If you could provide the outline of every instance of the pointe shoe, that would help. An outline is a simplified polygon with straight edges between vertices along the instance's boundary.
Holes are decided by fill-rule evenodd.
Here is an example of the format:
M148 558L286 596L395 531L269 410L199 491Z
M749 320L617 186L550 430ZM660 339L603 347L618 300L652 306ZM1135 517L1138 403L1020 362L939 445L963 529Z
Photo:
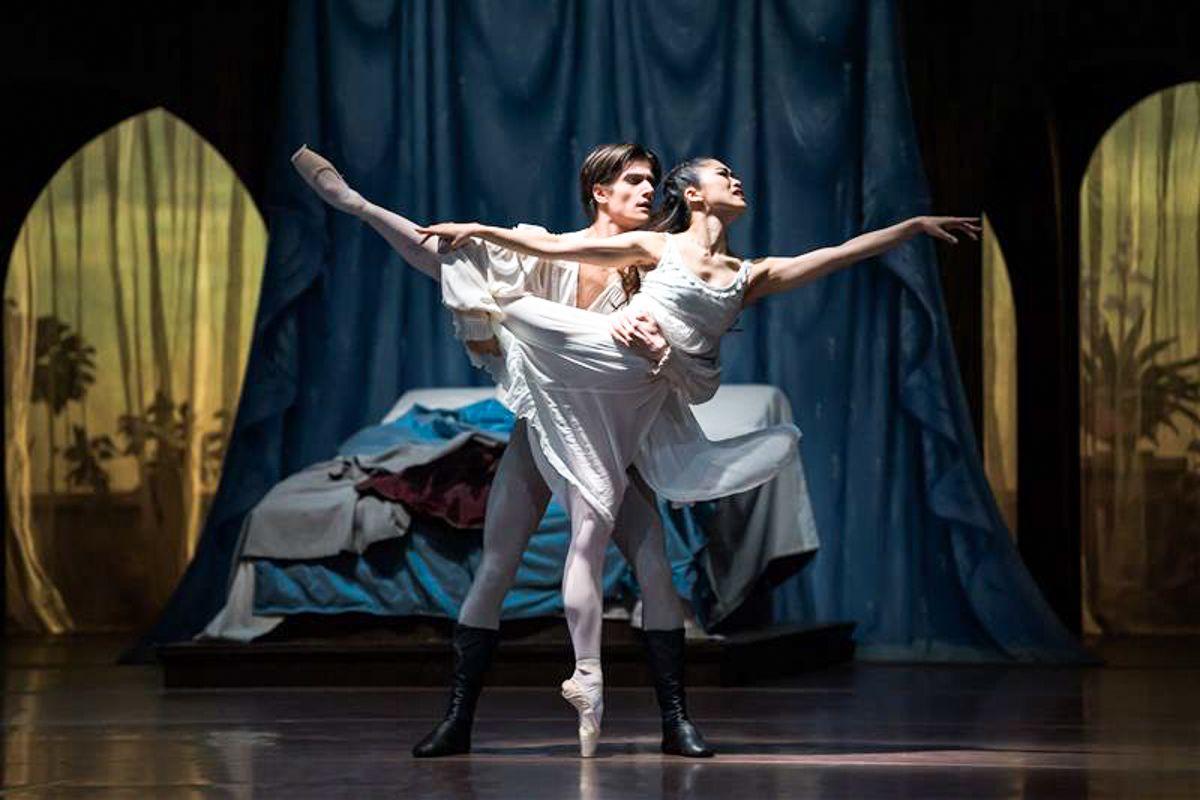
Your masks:
M582 684L571 678L561 682L561 696L576 709L579 715L579 728L580 756L589 759L595 755L598 744L603 713L602 689L597 689L595 698Z
M359 193L351 188L342 176L329 161L315 152L302 145L290 158L292 164L303 179L325 202L341 211L357 216L366 207L366 201Z

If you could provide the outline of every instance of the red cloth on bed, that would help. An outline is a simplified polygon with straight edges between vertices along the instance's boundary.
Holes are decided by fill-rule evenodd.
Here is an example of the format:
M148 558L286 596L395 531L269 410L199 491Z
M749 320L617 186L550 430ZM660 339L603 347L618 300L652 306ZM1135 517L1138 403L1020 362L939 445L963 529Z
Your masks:
M370 477L355 485L359 493L402 504L414 515L433 518L457 528L482 528L488 495L503 450L504 444L472 438L468 440L463 446L430 463L408 468L399 473L386 473Z

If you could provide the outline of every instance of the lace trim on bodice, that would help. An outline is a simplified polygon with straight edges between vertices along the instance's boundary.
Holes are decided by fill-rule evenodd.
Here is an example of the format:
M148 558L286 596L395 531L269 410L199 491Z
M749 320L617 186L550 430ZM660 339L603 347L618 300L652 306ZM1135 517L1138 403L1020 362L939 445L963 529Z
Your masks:
M675 242L675 235L666 233L666 246L657 268L662 268L667 265L672 265L690 281L702 289L712 294L723 297L743 291L746 286L750 263L748 260L743 260L740 267L729 285L721 287L714 286L703 279L687 266L683 262Z

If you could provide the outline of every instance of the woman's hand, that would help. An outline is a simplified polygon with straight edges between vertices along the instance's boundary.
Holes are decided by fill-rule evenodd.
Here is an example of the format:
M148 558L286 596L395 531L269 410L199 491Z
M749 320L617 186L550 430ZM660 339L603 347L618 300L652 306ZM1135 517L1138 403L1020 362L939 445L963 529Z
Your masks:
M450 222L417 227L417 233L423 236L422 244L432 237L437 237L442 245L447 249L454 250L460 247L473 237L477 236L483 227L477 223L458 223Z
M920 216L913 219L921 233L946 241L953 244L957 244L958 240L952 232L964 233L972 239L977 241L981 232L980 221L979 217L956 217Z
M636 311L625 307L609 315L610 332L615 340L628 347L641 356L655 362L659 361L668 348L668 344L657 323L651 315L644 311Z

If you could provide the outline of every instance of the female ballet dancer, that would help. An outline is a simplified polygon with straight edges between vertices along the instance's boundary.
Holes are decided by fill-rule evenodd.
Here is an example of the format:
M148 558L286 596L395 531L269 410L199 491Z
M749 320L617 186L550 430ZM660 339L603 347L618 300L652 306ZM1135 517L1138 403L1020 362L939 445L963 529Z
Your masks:
M551 492L533 459L523 420L518 420L499 466L486 509L481 562L462 605L452 636L454 659L450 702L443 719L412 750L417 758L469 753L475 706L496 647L502 599L512 584L524 549L548 505ZM687 713L684 677L685 636L683 608L671 580L661 520L646 486L636 481L626 490L612 538L632 568L642 593L643 639L662 719L661 752L690 757L709 757L713 753ZM580 170L580 198L592 224L574 235L600 237L641 227L648 222L654 187L661 176L655 154L638 144L624 143L599 145L588 154ZM528 291L555 302L607 314L625 302L631 281L606 268L568 262L527 259L493 246L476 254L486 265L491 285L507 284L510 291ZM304 146L291 157L298 172L325 202L368 223L411 265L434 280L440 280L443 256L416 231L417 226L404 217L367 201L349 186L328 161ZM466 309L454 315L455 330L475 356L499 352L487 314ZM666 344L652 320L642 314L623 317L620 327L627 344L641 356L657 360Z
M795 461L798 433L793 426L776 426L718 442L708 442L687 405L710 398L719 382L719 341L744 307L768 295L793 289L851 264L882 253L921 233L955 243L954 231L978 239L978 218L921 216L795 257L740 260L728 254L727 229L747 208L740 180L719 160L702 157L676 166L664 180L662 207L652 228L599 239L578 239L529 230L511 230L472 223L446 223L418 229L465 256L442 266L443 301L454 311L472 308L488 313L503 353L481 359L497 381L504 403L528 423L532 451L545 478L567 505L573 531L562 583L567 620L576 657L576 672L562 684L562 694L579 712L581 753L593 755L603 713L600 643L602 560L631 463L660 496L682 503L723 497L758 486ZM526 295L494 290L476 257L479 239L536 257L575 260L617 268L653 263L630 302L628 314L648 313L658 324L670 347L656 365L632 356L615 341L629 334L621 322Z

